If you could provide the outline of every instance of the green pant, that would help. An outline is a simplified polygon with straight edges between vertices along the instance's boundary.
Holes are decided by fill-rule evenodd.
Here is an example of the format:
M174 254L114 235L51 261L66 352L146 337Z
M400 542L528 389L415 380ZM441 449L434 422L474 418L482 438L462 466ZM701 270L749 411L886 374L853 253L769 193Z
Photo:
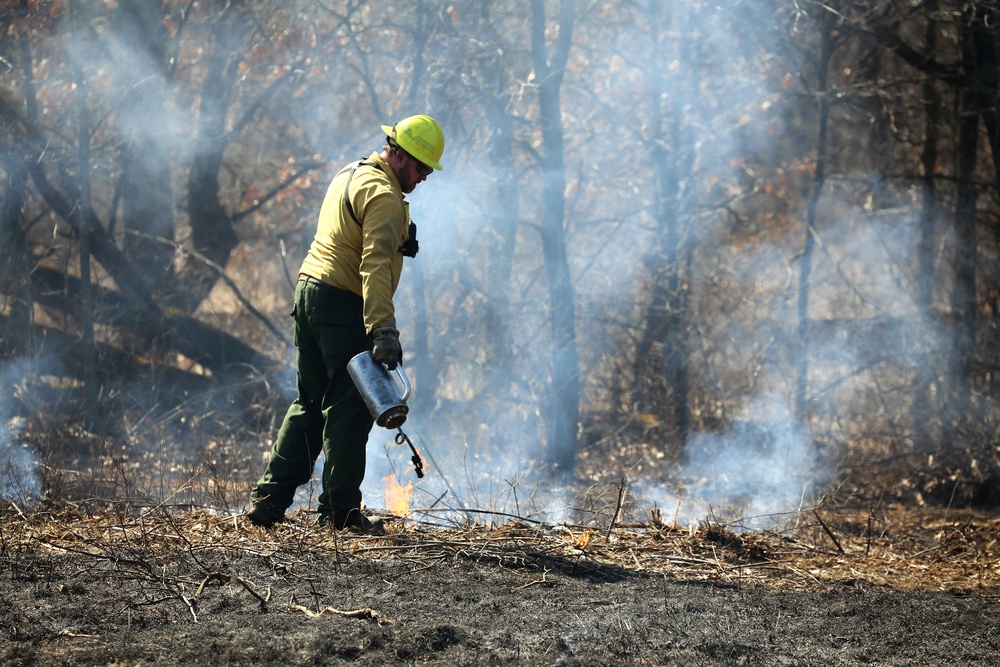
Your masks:
M297 378L298 396L288 409L272 450L267 468L251 494L251 500L283 513L291 504L297 487L308 482L320 452L325 456L318 510L321 515L361 507L361 486L365 472L367 439L374 421L348 372L347 364L354 355L372 349L372 337L366 334L363 319L363 301L360 296L335 288L299 281L295 290L294 337L297 353Z

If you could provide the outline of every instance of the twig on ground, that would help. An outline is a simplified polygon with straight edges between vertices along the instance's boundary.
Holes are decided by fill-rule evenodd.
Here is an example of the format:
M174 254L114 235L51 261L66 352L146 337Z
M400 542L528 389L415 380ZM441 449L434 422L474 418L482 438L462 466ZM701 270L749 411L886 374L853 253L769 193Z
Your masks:
M199 597L202 593L207 583L213 580L217 580L221 582L226 583L230 581L230 575L220 572L214 572L206 577L201 583L194 597Z
M75 633L67 629L64 629L56 633L52 636L53 639L59 637L82 638L98 638L101 636L95 634Z
M182 593L178 591L178 595L181 599L187 606L192 616L195 623L198 623L198 618L196 612L195 605L194 601L190 599Z
M376 611L370 608L365 608L354 610L341 610L328 606L316 612L294 602L294 597L292 597L289 603L289 608L302 612L311 618L316 618L329 615L350 618L357 618L374 621L380 625L391 624L396 622L383 617Z
M521 590L538 585L543 585L549 587L553 587L558 585L558 582L548 580L547 577L549 570L545 569L542 574L541 578L529 582L523 585L516 587L511 590Z
M826 524L821 517L818 512L814 510L813 513L819 522L821 526L826 533L831 539L834 543L841 554L845 553L839 541Z
M262 610L266 610L266 606L270 597L270 589L268 589L268 594L267 598L263 597L252 588L251 585L239 576L235 576L235 580L252 595L260 602Z
M620 485L618 489L618 495L616 507L608 528L605 541L610 540L611 534L620 516L625 499L627 484L627 479L622 476Z

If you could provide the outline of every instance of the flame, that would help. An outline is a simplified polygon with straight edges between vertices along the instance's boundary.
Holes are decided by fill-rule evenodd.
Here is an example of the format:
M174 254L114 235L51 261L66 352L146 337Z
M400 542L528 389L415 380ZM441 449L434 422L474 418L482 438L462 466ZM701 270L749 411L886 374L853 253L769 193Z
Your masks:
M394 474L391 473L383 478L385 504L387 510L399 516L406 516L409 512L409 504L413 486L412 481L408 481L405 487L399 485Z

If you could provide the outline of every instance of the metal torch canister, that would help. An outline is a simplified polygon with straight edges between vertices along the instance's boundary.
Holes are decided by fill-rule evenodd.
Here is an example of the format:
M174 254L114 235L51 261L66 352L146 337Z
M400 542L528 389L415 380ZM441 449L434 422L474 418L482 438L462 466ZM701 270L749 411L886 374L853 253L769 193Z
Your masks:
M386 366L374 359L371 351L365 351L352 358L347 366L349 373L377 424L388 429L396 429L404 423L409 409L406 402L411 392L411 385L400 364L394 370L398 383L394 380ZM398 384L402 384L402 395L399 390Z

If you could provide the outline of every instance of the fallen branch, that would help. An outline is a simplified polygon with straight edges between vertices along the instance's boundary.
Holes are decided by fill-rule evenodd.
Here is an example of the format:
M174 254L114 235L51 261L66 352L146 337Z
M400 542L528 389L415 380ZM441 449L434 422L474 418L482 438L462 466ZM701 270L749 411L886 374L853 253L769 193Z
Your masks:
M380 625L391 624L397 622L383 617L378 612L370 608L365 608L354 610L341 610L331 607L325 607L317 612L311 610L301 605L294 604L294 596L289 603L289 608L300 611L304 613L311 618L316 618L324 616L336 616L348 618L357 618L374 621Z

